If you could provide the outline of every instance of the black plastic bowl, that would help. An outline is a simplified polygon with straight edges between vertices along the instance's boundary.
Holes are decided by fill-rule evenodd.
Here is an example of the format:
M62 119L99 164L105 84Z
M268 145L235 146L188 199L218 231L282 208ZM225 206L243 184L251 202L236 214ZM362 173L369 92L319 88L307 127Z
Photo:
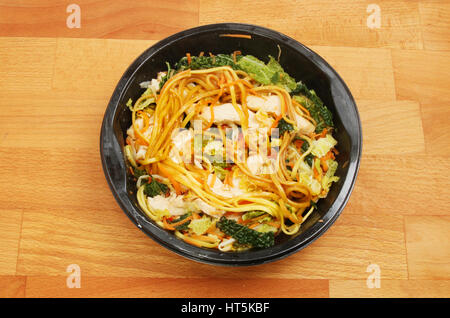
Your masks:
M197 27L175 34L155 44L140 55L128 68L120 80L112 96L105 113L101 130L100 143L101 158L105 176L114 196L122 209L135 224L150 237L163 246L190 259L206 263L224 265L256 265L281 259L307 246L325 232L334 222L340 214L349 198L358 172L362 148L362 136L360 120L355 102L347 86L333 68L317 54L293 39L273 30L253 25L228 23ZM138 206L135 196L136 191L135 184L128 172L123 150L126 129L131 125L131 115L125 104L129 98L136 100L142 93L139 83L155 78L158 72L166 70L166 60L172 65L187 53L197 56L200 52L229 53L239 49L243 54L251 54L267 62L269 55L277 57L281 48L280 64L284 67L285 71L297 80L303 81L310 89L314 89L318 95L333 113L336 130L334 135L338 142L339 155L337 157L339 164L337 174L340 178L339 182L333 184L327 198L320 200L318 204L318 210L303 224L299 233L292 237L279 235L274 246L269 248L242 252L221 252L217 250L195 247L177 238L171 233L161 228L148 218ZM230 34L251 36L251 38L229 36Z

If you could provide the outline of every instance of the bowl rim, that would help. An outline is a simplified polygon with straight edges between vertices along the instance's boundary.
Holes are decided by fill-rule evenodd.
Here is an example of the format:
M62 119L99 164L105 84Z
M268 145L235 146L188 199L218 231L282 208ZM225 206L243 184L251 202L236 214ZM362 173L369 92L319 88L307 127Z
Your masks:
M356 103L347 85L336 71L318 54L296 40L277 31L253 24L235 23L217 23L195 27L179 32L153 44L138 56L128 67L121 77L113 92L104 114L100 135L100 153L103 171L109 187L115 199L123 211L134 224L149 237L161 245L177 254L198 262L207 264L233 266L246 266L262 264L280 260L308 246L326 232L341 214L354 188L360 165L362 150L362 126ZM124 156L113 131L114 119L121 99L141 66L155 54L171 44L184 38L217 31L254 35L262 36L273 40L277 39L307 58L330 77L330 87L334 84L340 85L336 88L345 95L350 106L346 111L350 111L357 121L352 123L355 135L350 137L351 148L347 176L336 198L322 218L323 222L316 222L300 235L304 238L294 243L295 238L269 248L247 252L213 252L188 244L169 233L148 219L140 209L133 205L127 193ZM111 170L118 167L123 171ZM120 178L121 186L116 183ZM111 159L116 164L114 168ZM329 216L331 210L335 211Z

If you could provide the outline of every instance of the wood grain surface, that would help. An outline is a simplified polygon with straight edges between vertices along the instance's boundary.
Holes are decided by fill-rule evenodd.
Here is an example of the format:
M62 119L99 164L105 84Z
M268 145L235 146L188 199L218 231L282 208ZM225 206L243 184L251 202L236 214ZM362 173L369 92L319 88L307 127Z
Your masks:
M227 1L74 1L81 9L81 28L67 28L67 1L0 1L0 170L0 297L450 297L450 4L447 0L303 1ZM135 227L117 205L106 183L100 163L99 132L105 108L118 80L128 66L140 53L160 39L187 28L211 23L232 21L258 24L275 29L297 39L325 58L345 80L356 100L362 121L364 145L360 171L354 191L347 206L338 220L322 237L300 252L274 263L244 268L217 267L193 262L162 248ZM68 268L73 263L81 269L81 288L67 288ZM367 25L369 3L380 7L381 27L372 29ZM370 288L370 265L377 265L380 271L380 288Z

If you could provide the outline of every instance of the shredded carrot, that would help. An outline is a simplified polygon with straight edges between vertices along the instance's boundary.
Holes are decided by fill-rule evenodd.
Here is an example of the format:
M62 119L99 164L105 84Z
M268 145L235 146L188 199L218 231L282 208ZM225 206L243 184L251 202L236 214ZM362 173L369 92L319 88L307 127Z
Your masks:
M135 129L136 142L135 140L136 146L137 149L138 145L148 145L148 142L144 139L138 134L137 135L136 131Z
M329 159L333 159L334 161L335 157L334 154L332 150L330 150L325 156L325 157L327 160Z
M221 34L218 36L223 37L232 37L243 38L250 39L252 38L251 35L241 34Z
M213 64L214 64L216 60L215 59L215 55L210 52L209 53L209 54L212 59Z
M320 183L322 176L317 170L315 166L313 170L315 179L317 179Z
M292 99L292 103L297 106L309 116L310 116L310 112L302 105L298 102L296 100Z
M215 172L212 176L210 184L210 187L214 187L216 180L217 176Z
M240 55L241 53L241 51L234 51L233 54L233 59L234 63L238 62L236 60L236 55Z
M175 230L175 228L171 227L167 221L167 219L168 218L164 217L161 219L163 220L164 228L172 230Z
M280 227L280 224L278 222L270 221L272 222L267 222L268 225L278 228Z
M213 108L217 102L217 101L214 101L210 106L210 114L211 118L208 124L203 130L205 130L209 129L213 125L215 117L214 114L214 110ZM221 88L220 94L219 92L220 96L221 95L223 91ZM219 99L219 94L218 96L217 100Z
M194 176L195 180L196 180L200 183L203 184L204 180L203 180L199 177Z
M225 176L225 177L223 181L224 184L228 184L229 173L228 172Z
M191 57L190 53L186 53L188 64L189 66L191 63Z
M149 127L149 117L147 115L143 115L146 113L141 112L144 123L144 126L142 130L140 131L143 132L147 131L147 130Z
M163 223L166 229L173 230L175 230L177 226L179 226L185 223L193 218L192 216L189 216L182 220L178 222L174 223L170 223L170 225L167 221L167 219L164 215L163 219Z
M322 132L321 133L316 135L317 138L315 139L323 138L325 137L328 131L327 132L327 128L324 128Z
M273 123L270 128L270 130L271 130L278 126L278 122L282 119L283 115L281 114L279 115L278 115Z
M294 142L297 149L300 150L304 142L304 141L300 139L296 139L298 140L294 140L296 141Z
M224 181L224 184L226 184L232 187L233 187L232 179L233 173L234 172L230 171L226 174Z
M209 228L208 227L207 233L213 234L216 230L217 229L216 224L216 222L213 222Z
M314 139L324 138L328 132L327 128L325 128L321 131L323 132L318 133L318 134L313 132L310 136Z
M324 172L328 171L328 168L327 159L324 155L324 157L320 158L321 165Z
M257 222L255 223L254 223L248 226L248 228L252 229L258 226L259 225L261 224Z
M326 155L320 158L321 165L323 169L324 172L328 171L328 165L327 160L331 159L334 160L335 158L334 154L333 153L331 149Z
M201 218L199 214L198 213L194 213L192 215L194 220L195 219L200 219Z
M160 171L162 176L168 178L175 190L177 195L180 195L182 192L181 186L165 168L160 164L158 164L158 168Z
M230 187L234 187L233 182L233 173L234 172L230 171L226 174L229 176L228 179L228 183Z
M334 160L335 158L333 153L331 149L326 155L325 153L325 157L324 155L321 159L328 160L328 159L332 159Z
M219 230L216 228L215 223L214 224L210 226L206 232L206 233L210 234L215 235L221 239L224 237L224 233L223 233Z
M135 148L138 149L141 145L145 145L145 144L141 138L136 138L135 143Z

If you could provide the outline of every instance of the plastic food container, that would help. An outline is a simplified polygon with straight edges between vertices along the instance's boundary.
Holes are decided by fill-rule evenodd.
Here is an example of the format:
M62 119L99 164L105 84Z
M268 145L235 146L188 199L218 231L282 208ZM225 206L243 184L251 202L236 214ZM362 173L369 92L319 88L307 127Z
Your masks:
M157 43L146 50L129 66L116 86L106 110L101 130L100 143L101 160L106 179L117 202L133 223L150 237L164 247L180 255L200 262L219 265L244 266L260 264L278 260L301 250L318 238L335 222L346 205L354 185L359 167L362 149L362 136L361 123L355 102L347 86L334 69L320 56L294 39L275 31L254 25L229 23L202 26L180 32ZM129 98L136 100L142 92L139 83L155 78L158 72L166 70L166 60L172 65L188 52L197 56L201 51L215 53L231 53L237 49L245 55L250 54L266 61L269 55L277 57L281 48L280 64L290 76L305 83L309 89L313 89L333 113L336 130L334 136L338 142L339 154L336 158L339 164L336 175L340 177L339 182L333 184L327 197L318 201L318 209L303 223L299 233L293 236L278 235L274 246L264 249L254 249L242 252L223 252L213 249L200 248L186 243L160 227L147 217L137 204L135 183L127 169L127 165L123 150L126 130L131 124L131 115L126 105Z

